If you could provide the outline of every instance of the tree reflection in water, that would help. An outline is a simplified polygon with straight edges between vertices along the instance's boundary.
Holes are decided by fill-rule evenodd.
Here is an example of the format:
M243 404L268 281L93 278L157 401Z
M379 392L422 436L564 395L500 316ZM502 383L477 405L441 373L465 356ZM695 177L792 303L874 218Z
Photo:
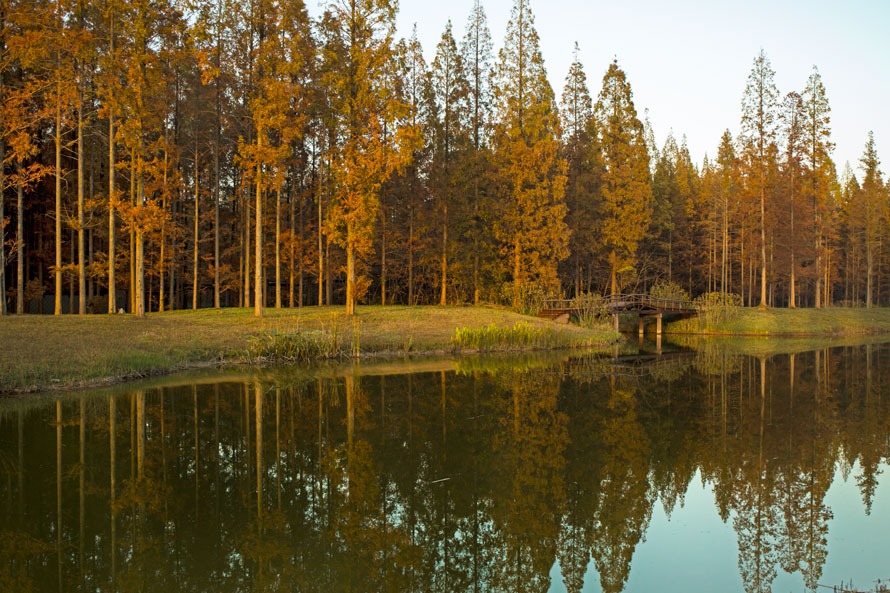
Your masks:
M713 494L717 514L737 533L739 573L746 591L769 591L779 573L793 573L812 590L823 575L833 514L825 499L836 474L850 475L861 492L863 512L871 512L880 474L890 458L890 345L873 345L752 358L712 348L648 372L617 372L603 359L565 357L555 362L469 362L454 370L374 377L358 366L327 378L273 371L261 378L46 400L4 402L0 408L0 590L5 591L511 591L548 591L556 562L565 588L575 593L596 577L603 592L623 591L658 503L668 517L683 505L691 481L699 475Z

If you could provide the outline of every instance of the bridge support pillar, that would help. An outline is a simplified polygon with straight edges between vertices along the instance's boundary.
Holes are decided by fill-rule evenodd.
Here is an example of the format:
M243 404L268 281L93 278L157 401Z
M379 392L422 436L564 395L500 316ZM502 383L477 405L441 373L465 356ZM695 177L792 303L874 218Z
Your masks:
M662 322L663 314L658 312L657 317L656 332L657 336L661 336L662 334Z
M643 315L639 315L639 335L640 337L644 336L645 330L645 318Z
M612 315L613 319L613 328L615 332L619 331L619 317L617 313L616 313Z

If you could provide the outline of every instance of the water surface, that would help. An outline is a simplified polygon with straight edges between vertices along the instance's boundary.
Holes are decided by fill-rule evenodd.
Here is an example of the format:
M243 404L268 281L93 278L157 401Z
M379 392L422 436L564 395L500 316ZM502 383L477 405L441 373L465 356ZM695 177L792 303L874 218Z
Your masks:
M753 356L710 342L695 353L667 346L641 357L625 351L614 359L567 355L431 361L189 376L111 390L0 401L0 591L443 591L802 591L851 581L863 590L890 578L890 488L884 479L890 455L890 344L875 344Z

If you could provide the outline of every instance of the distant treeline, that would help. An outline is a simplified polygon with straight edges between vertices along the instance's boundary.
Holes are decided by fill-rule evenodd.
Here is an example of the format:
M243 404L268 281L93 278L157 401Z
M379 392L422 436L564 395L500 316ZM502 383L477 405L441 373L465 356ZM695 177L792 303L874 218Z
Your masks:
M887 193L871 133L856 173L848 167L838 176L832 153L829 100L815 66L802 90L780 95L766 53L756 55L744 94L738 134L724 132L712 157L698 165L672 134L659 149L648 121L634 106L630 84L616 60L607 66L599 93L592 97L577 49L560 100L548 81L528 0L516 0L501 48L496 55L483 8L477 1L461 34L448 23L429 65L416 38L395 38L395 1L329 0L318 20L310 17L302 0L56 0L5 0L0 7L0 218L0 289L2 312L135 311L208 306L284 306L369 303L446 304L498 302L517 306L545 294L644 292L657 284L694 296L706 292L736 293L749 305L801 306L890 304L890 224Z

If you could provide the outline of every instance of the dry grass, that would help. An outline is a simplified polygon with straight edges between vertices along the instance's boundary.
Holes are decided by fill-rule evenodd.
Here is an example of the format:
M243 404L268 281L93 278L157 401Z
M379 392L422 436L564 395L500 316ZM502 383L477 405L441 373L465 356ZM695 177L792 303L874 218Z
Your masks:
M149 314L143 320L128 315L52 316L0 316L0 391L30 391L160 373L215 362L235 362L244 358L250 339L271 332L319 331L336 334L352 353L429 353L449 350L457 328L486 326L492 323L506 327L523 321L536 328L550 328L562 344L567 340L606 345L617 337L608 330L591 330L528 317L504 310L484 307L386 307L368 306L359 308L355 318L345 316L340 307L267 310L264 318L257 320L249 309L231 309L169 312Z

